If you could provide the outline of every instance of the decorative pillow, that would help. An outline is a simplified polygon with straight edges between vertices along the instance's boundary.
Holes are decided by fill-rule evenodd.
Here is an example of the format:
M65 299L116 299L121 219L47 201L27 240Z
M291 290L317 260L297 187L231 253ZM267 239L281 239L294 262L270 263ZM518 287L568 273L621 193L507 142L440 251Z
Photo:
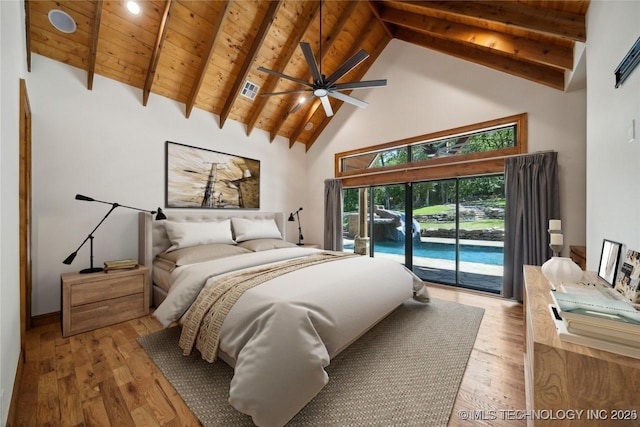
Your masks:
M153 261L153 268L157 268L171 272L176 266L174 262L172 262L156 257Z
M297 247L297 245L280 239L252 239L254 240L249 240L238 243L238 246L242 247L255 252L273 249L286 248L293 247Z
M163 266L171 266L170 270L178 266L213 260L241 254L251 253L251 250L234 245L224 244L208 244L204 245L193 246L175 250L170 252L164 252L157 255L156 260L161 262Z
M166 231L169 239L172 245L167 251L172 251L181 248L199 245L216 243L229 244L235 244L232 235L230 221L229 219L218 222L176 222L168 220L164 221Z
M266 219L262 220L258 219L251 220L242 218L231 218L232 223L235 236L237 242L256 239L264 239L268 238L277 239L282 239L282 236L274 220L272 219Z

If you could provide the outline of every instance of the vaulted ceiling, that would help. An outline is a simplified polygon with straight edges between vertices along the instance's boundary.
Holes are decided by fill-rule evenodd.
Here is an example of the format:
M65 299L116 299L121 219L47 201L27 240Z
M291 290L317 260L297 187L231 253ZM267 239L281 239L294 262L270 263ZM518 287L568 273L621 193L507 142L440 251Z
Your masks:
M560 90L565 89L565 71L574 69L574 43L586 41L585 17L590 0L555 1L539 0L491 1L324 1L321 9L319 1L284 0L280 1L254 0L215 1L155 0L139 1L142 13L133 16L127 9L124 1L95 0L77 1L25 0L28 67L31 71L31 51L87 71L86 87L92 90L95 73L142 90L140 102L148 105L150 92L184 104L184 113L188 118L194 107L215 114L221 128L229 119L245 124L247 135L257 128L269 132L272 141L277 135L288 139L290 147L298 141L309 149L332 118L327 117L318 97L313 99L294 112L289 113L298 101L298 94L264 97L259 94L294 90L301 87L299 83L256 70L260 66L307 81L312 81L299 41L309 42L324 73L330 74L361 48L371 55L338 82L360 81L390 40L394 38L479 64ZM54 28L47 17L54 8L73 17L77 27L74 33L64 33ZM242 94L247 80L260 88L253 100ZM343 102L332 98L331 105L336 115ZM367 76L372 79L382 79L386 76Z

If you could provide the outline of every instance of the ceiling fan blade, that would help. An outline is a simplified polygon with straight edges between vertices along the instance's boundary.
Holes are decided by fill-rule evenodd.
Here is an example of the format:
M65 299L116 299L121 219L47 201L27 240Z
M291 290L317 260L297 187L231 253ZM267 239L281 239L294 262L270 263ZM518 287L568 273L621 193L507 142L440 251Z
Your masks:
M256 69L259 71L264 72L277 76L281 78L287 79L306 86L311 87L312 87L312 84L308 82L279 72L265 68L261 66Z
M312 50L310 44L306 42L300 42L300 46L305 58L312 76L314 82L322 82L322 77L319 68Z
M370 56L365 50L361 49L344 63L329 76L325 81L328 84L332 84L345 75L362 62Z
M368 104L367 102L363 101L340 92L334 91L330 91L328 95L335 98L353 105L363 108L367 106Z
M320 99L326 115L328 117L330 117L334 114L331 106L330 101L328 96L321 96Z
M333 90L346 90L363 89L379 87L383 87L387 85L387 79L377 80L354 82L334 84L331 88Z
M259 95L263 97L277 95L283 95L297 93L308 92L313 90L309 88L310 89L300 89L285 91L280 92L264 93Z
M301 101L300 101L290 110L289 114L292 114L296 112L297 111L311 99L314 97L314 94L312 93L309 95Z

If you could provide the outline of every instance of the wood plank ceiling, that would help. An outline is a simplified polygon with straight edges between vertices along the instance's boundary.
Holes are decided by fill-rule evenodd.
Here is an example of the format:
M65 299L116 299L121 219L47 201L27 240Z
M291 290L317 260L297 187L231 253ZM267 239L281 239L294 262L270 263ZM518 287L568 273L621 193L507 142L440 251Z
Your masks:
M324 1L320 15L319 1L284 0L280 1L253 0L214 1L152 0L139 1L141 13L135 16L126 9L126 1L95 0L79 1L25 0L28 67L30 71L33 52L87 71L87 88L92 90L95 73L142 90L141 103L148 105L150 92L185 104L185 114L188 118L194 107L218 116L220 128L230 119L246 124L247 136L256 128L268 131L272 141L277 135L288 139L290 147L298 141L309 149L330 121L317 97L294 113L289 113L298 100L298 95L247 98L240 94L247 80L260 87L259 93L279 92L301 88L297 83L257 71L258 65L310 82L311 77L299 44L300 40L310 43L327 76L361 48L371 55L340 81L360 81L392 38L444 53L560 90L565 88L565 71L574 68L574 43L586 41L585 17L590 0L556 1L538 0L494 1ZM54 9L64 11L76 21L77 29L72 34L56 30L48 20L48 12ZM331 98L332 109L337 113L343 102ZM393 90L393 81L387 88L369 90ZM382 79L386 76L367 76L371 79Z

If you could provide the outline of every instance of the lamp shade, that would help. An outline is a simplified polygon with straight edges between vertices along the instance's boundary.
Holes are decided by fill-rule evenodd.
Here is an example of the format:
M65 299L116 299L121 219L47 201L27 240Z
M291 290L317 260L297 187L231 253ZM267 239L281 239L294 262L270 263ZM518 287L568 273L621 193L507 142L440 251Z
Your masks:
M563 282L570 283L576 283L581 280L583 272L579 266L570 258L564 257L553 257L542 265L542 273L549 281L553 285L557 287L561 285Z

